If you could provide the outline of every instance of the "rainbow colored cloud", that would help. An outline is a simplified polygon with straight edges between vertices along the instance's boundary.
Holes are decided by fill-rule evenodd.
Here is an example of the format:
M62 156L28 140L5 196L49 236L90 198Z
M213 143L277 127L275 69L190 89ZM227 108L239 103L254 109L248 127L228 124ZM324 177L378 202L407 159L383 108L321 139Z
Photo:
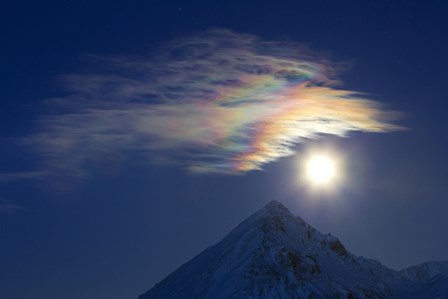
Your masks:
M310 138L317 138L322 134L345 136L351 131L386 132L399 129L391 123L396 117L396 113L383 111L377 103L354 91L337 89L333 69L327 60L315 54L302 45L292 42L264 41L252 35L234 33L228 30L216 29L166 43L151 54L141 56L93 57L96 63L94 72L65 76L70 95L46 101L58 111L40 120L40 132L26 141L46 157L48 172L61 172L73 176L83 175L90 165L104 161L121 161L136 155L149 163L174 163L197 173L241 173L261 168L266 164L294 153L295 145Z

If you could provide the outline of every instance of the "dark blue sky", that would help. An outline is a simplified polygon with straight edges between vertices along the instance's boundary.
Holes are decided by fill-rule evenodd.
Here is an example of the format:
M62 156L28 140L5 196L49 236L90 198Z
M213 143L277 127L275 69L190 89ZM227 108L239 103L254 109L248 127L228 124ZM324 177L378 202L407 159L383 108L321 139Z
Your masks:
M447 176L448 158L446 71L448 47L448 6L442 1L106 1L7 1L0 5L0 83L0 240L0 297L12 299L26 298L107 299L135 298L180 265L219 240L241 221L270 200L277 199L322 232L338 236L351 252L378 260L396 270L427 260L448 260ZM339 61L348 61L352 66L340 76L344 88L368 93L388 108L406 114L398 123L409 130L383 134L353 133L350 138L327 137L297 145L297 154L266 165L263 171L252 171L242 175L191 175L180 166L147 165L137 156L122 165L96 169L74 182L59 182L57 176L52 176L50 182L44 181L37 175L30 180L28 171L38 171L45 161L22 142L40 131L39 120L49 114L51 109L44 101L50 98L68 96L62 77L69 73L85 72L90 67L87 56L142 55L171 40L217 27L254 35L266 40L288 40L307 44ZM297 182L300 156L310 147L328 146L346 157L346 181L331 197L305 193ZM27 174L25 179L16 179L22 173Z

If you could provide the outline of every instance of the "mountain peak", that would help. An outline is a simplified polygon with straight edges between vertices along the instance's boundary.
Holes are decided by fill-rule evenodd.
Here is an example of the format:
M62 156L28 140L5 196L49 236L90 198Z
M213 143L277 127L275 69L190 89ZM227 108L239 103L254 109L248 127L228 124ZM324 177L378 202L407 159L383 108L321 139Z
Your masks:
M281 214L286 213L291 214L291 212L280 202L276 200L273 200L269 202L260 210L262 211L266 211L272 214L273 213L279 213Z

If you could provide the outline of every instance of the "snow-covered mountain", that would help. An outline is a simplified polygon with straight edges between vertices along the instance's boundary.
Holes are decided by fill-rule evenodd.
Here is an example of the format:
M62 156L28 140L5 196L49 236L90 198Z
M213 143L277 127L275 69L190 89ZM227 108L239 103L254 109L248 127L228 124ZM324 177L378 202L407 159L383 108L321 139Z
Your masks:
M404 270L400 271L400 275L405 279L417 282L426 282L441 274L444 275L448 275L448 261L444 262L428 262L411 267Z
M344 246L336 237L321 234L300 218L293 215L279 202L273 201L245 220L216 245L210 247L175 271L142 295L138 299L235 298L343 298L351 299L360 298L440 298L448 298L448 278L447 263L429 263L417 266L398 272L387 268L377 261L355 256L346 250Z

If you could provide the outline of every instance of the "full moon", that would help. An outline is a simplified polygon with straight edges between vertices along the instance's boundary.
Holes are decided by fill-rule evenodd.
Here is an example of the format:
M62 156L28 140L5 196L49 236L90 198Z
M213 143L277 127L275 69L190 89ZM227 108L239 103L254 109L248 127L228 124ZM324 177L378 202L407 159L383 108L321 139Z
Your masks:
M336 170L335 163L330 157L322 155L317 155L309 158L306 164L306 173L309 180L313 183L317 185L326 185L330 183L334 180L336 174Z

